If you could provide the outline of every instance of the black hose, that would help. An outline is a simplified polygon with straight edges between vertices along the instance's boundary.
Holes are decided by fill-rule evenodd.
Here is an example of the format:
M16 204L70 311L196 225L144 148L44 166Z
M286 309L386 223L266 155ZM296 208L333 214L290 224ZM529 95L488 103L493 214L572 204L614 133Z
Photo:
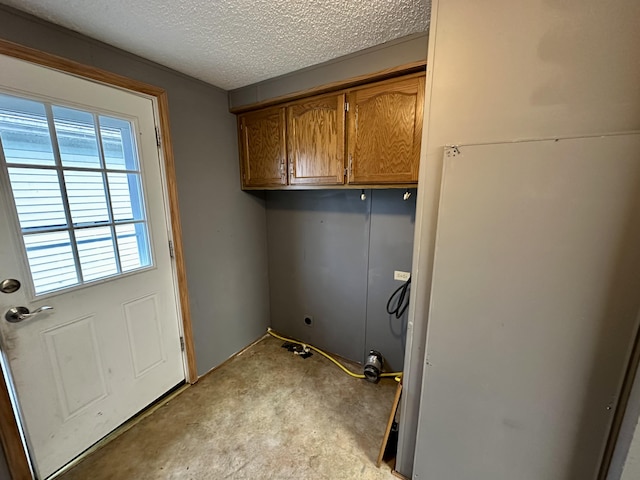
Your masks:
M411 281L410 277L406 282L395 290L389 299L387 303L386 309L388 314L393 315L398 319L402 316L408 307L409 303L409 288ZM399 294L397 301L394 308L391 308L394 298L394 297ZM404 301L406 296L406 302Z

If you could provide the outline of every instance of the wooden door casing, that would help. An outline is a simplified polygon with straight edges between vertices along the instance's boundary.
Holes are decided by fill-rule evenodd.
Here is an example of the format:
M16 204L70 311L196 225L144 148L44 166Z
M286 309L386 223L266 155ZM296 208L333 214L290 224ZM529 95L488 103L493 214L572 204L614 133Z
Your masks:
M269 187L286 185L286 150L285 127L285 109L280 106L247 113L239 116L240 144L242 187Z
M345 93L340 93L303 100L287 107L287 144L289 168L289 184L294 185L344 185L345 118Z
M349 106L347 147L349 156L349 173L348 180L350 184L376 184L413 183L417 182L421 142L425 80L424 75L417 75L412 78L380 82L371 86L355 89L348 93Z

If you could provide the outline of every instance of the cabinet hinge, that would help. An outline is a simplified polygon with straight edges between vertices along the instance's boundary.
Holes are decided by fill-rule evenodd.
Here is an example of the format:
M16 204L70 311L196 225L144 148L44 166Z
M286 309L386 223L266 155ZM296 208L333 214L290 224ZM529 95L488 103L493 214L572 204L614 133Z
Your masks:
M344 106L345 104L345 107L344 108L347 113L349 110L349 102L345 102Z
M185 352L185 343L184 338L182 335L180 338L180 343L181 351Z
M156 125L155 129L156 135L157 147L160 148L161 146L161 137L159 128Z
M175 258L175 254L174 245L172 240L169 240L169 253L171 258Z

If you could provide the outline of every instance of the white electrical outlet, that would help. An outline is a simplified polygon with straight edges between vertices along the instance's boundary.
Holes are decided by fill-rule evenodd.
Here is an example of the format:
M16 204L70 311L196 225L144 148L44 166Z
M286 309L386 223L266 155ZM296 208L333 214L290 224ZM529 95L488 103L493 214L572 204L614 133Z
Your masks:
M410 272L400 271L394 271L394 280L405 281L407 281L410 277Z

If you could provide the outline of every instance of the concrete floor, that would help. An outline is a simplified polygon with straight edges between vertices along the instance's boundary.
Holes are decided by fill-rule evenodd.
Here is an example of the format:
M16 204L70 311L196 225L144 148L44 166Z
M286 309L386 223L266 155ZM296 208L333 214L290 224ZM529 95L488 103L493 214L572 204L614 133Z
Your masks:
M378 470L375 464L396 388L395 380L386 379L377 384L351 378L318 354L304 359L282 348L282 341L270 337L264 339L204 378L58 478L63 480L136 479L328 479L395 479L387 465Z

